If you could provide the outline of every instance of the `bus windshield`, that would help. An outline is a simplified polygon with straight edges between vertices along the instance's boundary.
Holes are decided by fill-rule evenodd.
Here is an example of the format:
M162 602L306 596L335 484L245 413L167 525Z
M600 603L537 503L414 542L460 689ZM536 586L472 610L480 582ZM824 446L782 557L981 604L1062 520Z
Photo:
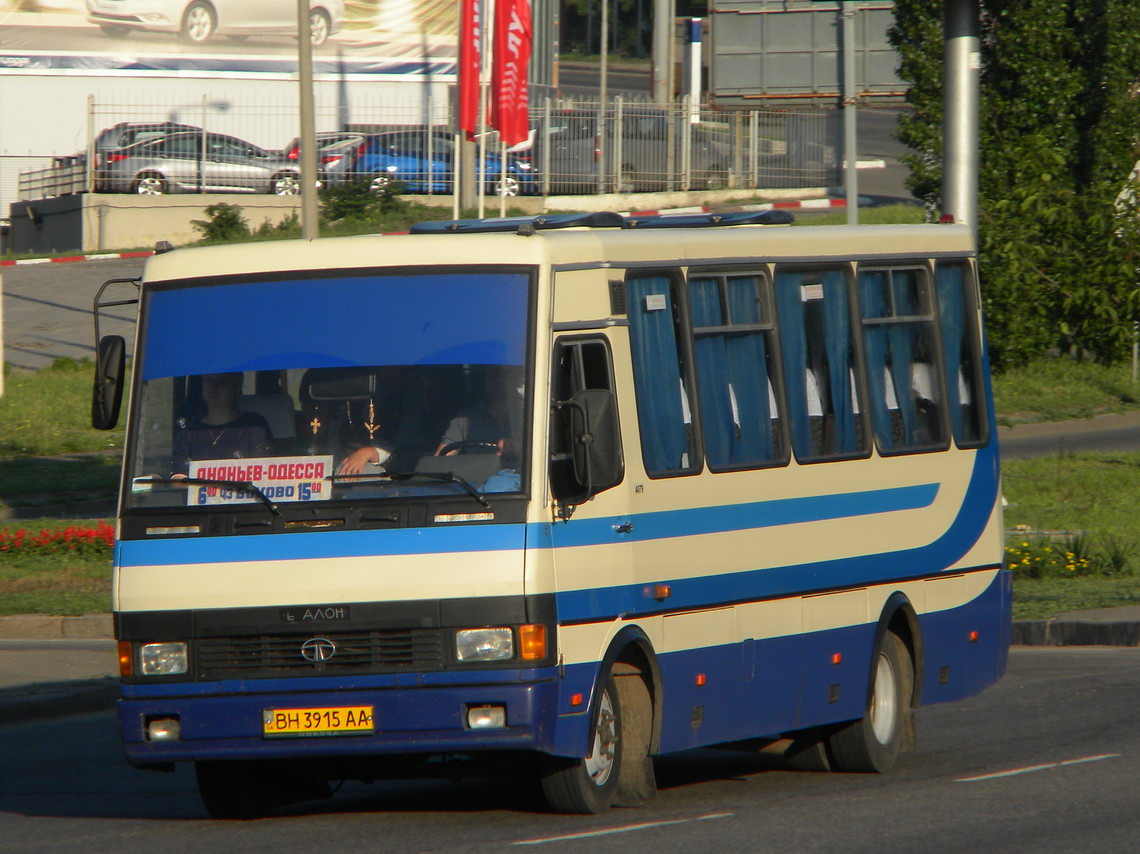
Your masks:
M135 394L128 441L126 508L304 502L523 491L529 368L526 359L531 274L518 269L492 272L437 271L380 275L315 276L269 281L197 281L155 285L144 296Z

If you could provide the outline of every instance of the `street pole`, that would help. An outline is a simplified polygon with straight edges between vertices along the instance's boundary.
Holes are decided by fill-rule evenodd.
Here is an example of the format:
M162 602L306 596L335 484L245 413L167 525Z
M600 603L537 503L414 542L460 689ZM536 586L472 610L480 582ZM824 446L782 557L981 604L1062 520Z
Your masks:
M652 98L659 105L671 104L672 100L672 87L673 71L672 48L675 11L676 7L675 0L654 0L653 33L653 44L652 55L653 59Z
M846 213L846 222L850 225L858 225L857 117L855 73L856 69L855 52L855 31L856 8L854 3L842 3L843 70L844 84L843 106Z
M300 90L300 129L301 215L302 239L311 240L319 237L319 228L316 177L315 125L313 90L312 46L311 40L309 0L298 0L298 74Z
M943 215L970 226L977 242L978 128L980 56L980 32L978 0L945 0L944 105L943 137L944 141L942 205Z

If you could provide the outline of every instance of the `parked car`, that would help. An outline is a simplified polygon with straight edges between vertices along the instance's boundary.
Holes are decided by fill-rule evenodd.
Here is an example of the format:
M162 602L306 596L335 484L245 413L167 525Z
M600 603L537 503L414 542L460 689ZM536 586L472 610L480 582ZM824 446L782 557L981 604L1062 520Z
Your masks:
M158 121L156 122L120 122L103 130L96 136L93 144L96 175L96 190L102 190L109 151L126 147L138 142L177 132L192 132L201 133L201 129L194 126L171 121ZM88 152L82 152L75 156L75 162L85 164Z
M177 34L191 42L201 44L218 35L238 39L253 35L297 35L297 5L269 0L86 0L88 22L98 25L106 35L123 36L134 30ZM314 0L310 4L310 34L313 45L323 44L329 36L342 30L345 15L343 0Z
M365 140L365 135L357 132L342 131L316 132L316 164L319 184L327 183L329 170L335 168L342 158L355 156ZM286 160L300 168L300 137L295 137L281 152Z
M455 152L454 137L445 131L406 130L368 135L356 149L326 171L329 183L338 183L348 180L367 180L375 191L399 183L409 193L449 193L453 191L455 168ZM505 177L502 173L502 160L497 152L488 151L484 161L482 186L485 192L508 196L533 193L538 191L533 165L525 153L507 154Z
M106 153L106 162L99 171L97 186L107 192L128 192L146 195L187 192L267 192L282 195L299 195L301 185L299 169L280 154L268 151L238 138L215 133L179 132L141 141Z

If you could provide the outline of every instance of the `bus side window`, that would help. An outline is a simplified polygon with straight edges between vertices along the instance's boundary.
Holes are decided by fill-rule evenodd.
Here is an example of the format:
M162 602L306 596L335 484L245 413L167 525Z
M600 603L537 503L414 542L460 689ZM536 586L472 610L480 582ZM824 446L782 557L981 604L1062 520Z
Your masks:
M976 294L973 277L965 262L938 263L935 270L946 384L954 436L958 445L966 447L984 444L987 438L989 418L982 386L981 365L981 346L978 338L977 309L974 298Z
M627 278L631 350L633 363L638 417L644 465L648 474L654 476L688 473L696 470L697 459L694 450L691 414L691 384L686 378L680 345L678 303L674 296L674 279L664 274L638 275Z
M689 295L693 321L694 351L704 451L711 470L775 465L786 460L780 412L774 391L775 369L774 332L767 300L766 279L759 275L718 275L702 273L689 278Z
M921 267L860 269L858 277L865 355L870 383L870 406L879 450L884 453L907 451L945 449L947 445L943 386L937 369L938 359L928 277Z
M843 268L818 269L778 268L775 280L776 305L780 332L780 341L793 449L798 460L807 462L862 456L868 452L866 431L860 409L860 390L856 384L856 361L846 274Z
M606 339L590 338L561 338L556 342L552 367L552 404L569 400L578 392L591 389L614 391L612 364ZM557 500L570 500L581 494L582 488L575 475L569 426L568 420L556 412L551 418L550 452L550 480L552 493Z

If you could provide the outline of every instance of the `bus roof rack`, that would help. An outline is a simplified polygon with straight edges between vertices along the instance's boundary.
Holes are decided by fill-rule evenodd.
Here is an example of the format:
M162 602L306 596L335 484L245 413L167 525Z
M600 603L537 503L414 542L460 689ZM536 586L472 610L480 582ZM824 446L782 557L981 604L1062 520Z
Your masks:
M627 226L633 228L690 228L726 226L748 224L775 225L785 225L794 222L794 215L785 210L772 209L763 211L746 211L715 213L666 215L632 216L627 219Z
M601 211L597 212L557 214L517 217L458 220L426 221L410 225L409 234L474 233L507 232L530 234L536 231L576 227L600 227L623 228L627 221L619 213Z

